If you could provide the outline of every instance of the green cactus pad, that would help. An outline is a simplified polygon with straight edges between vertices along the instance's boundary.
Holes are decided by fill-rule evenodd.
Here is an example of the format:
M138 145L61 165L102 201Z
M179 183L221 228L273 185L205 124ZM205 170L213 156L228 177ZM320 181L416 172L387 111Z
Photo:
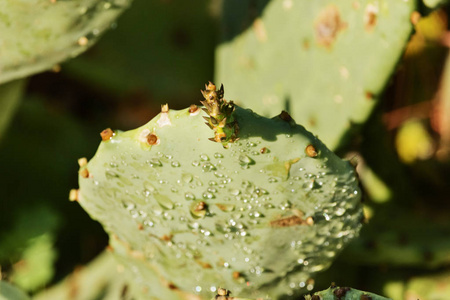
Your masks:
M362 215L358 184L353 167L333 154L315 137L301 126L294 123L285 112L271 120L236 106L232 116L239 126L238 140L224 148L222 143L210 142L212 131L204 122L205 112L194 106L189 109L174 111L164 106L163 111L146 125L127 132L106 130L102 135L103 140L95 156L80 168L80 189L76 198L91 217L99 221L110 235L111 244L117 257L144 287L144 299L210 299L219 287L225 287L240 297L274 299L300 291L312 274L329 266L334 257L360 230Z
M66 59L74 57L89 48L105 30L109 29L115 20L129 5L132 0L85 0L73 1L51 0L5 0L0 2L0 34L1 38L0 57L0 83L23 77L52 68L56 64Z
M0 280L0 300L30 300L30 299L27 294L23 291L15 287L9 283L5 281Z
M270 117L274 111L287 110L296 120L312 131L332 149L336 148L352 124L365 122L383 89L394 70L413 28L410 17L416 6L416 1L395 0L391 1L332 1L328 0L312 1L278 0L266 1L230 0L223 3L223 40L217 49L216 62L216 81L227 82L228 96L241 106L253 108L257 113Z

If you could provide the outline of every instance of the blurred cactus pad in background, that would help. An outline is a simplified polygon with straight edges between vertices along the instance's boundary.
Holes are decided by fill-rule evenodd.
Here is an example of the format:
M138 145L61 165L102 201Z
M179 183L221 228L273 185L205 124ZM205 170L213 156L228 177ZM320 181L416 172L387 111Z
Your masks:
M442 0L301 1L291 0L78 0L0 0L0 191L0 299L168 299L272 300L303 299L450 299L450 78L448 4Z

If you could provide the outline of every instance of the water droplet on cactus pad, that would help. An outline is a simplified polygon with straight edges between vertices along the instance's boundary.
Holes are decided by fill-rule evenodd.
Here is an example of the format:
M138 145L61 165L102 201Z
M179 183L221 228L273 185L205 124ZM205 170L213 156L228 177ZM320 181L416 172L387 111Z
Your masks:
M202 195L203 198L206 199L211 199L215 198L214 194L210 192L204 192Z
M200 157L201 160L204 161L209 161L209 159L208 155L204 154L201 154Z
M181 177L182 181L186 183L188 183L192 182L193 178L193 175L188 173L183 173Z
M170 198L164 195L159 194L155 194L154 197L160 206L166 209L172 209L174 208L174 204L170 199Z
M246 155L240 155L239 158L239 162L242 167L246 167L246 166L255 164L255 161L253 159Z
M153 158L154 159L150 159L149 162L150 166L153 167L158 167L162 166L162 162L159 159Z
M235 206L234 204L216 204L217 207L221 210L225 212L230 212L234 210Z
M195 195L193 193L189 192L185 193L185 199L188 200L195 200Z
M209 162L206 162L202 164L202 171L205 172L215 171L216 169L216 168L213 164Z

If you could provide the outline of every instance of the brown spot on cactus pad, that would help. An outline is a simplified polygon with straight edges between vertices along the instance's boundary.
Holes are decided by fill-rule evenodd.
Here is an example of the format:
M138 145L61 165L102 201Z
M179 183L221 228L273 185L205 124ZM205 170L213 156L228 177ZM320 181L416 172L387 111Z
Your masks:
M268 153L269 151L270 150L266 147L262 147L264 148L261 148L259 152L262 154Z
M282 111L279 116L282 120L288 122L292 121L292 118L288 112L284 111Z
M329 5L321 11L316 19L315 24L315 33L317 42L322 46L329 48L335 42L338 33L347 27L347 25L341 18L340 12L337 7L333 5Z
M291 216L289 217L283 218L275 220L270 222L270 225L273 227L288 227L292 226L301 225L307 224L307 222L302 218L298 216Z
M147 143L150 145L155 145L159 144L159 139L157 135L156 137L156 135L152 133L147 136Z
M80 170L79 173L81 176L81 177L86 178L87 178L91 175L90 174L87 168L84 168Z
M378 7L372 4L368 4L366 7L364 15L364 22L366 31L372 31L377 23L378 11Z
M79 159L78 158L78 163L80 167L85 167L83 166L87 165L88 162L86 158L84 157Z
M189 113L192 114L197 113L198 111L198 106L194 104L192 104L191 106L190 104Z
M344 297L345 297L346 293L352 289L348 287L341 287L336 289L333 292L333 293L339 300Z
M234 279L238 279L242 277L242 274L240 272L236 271L234 271L232 275Z
M106 128L108 129L104 129L100 134L102 139L102 141L106 141L112 138L114 134L114 131L110 129L112 128Z
M313 158L318 156L318 153L316 149L313 145L309 144L305 149L305 153L310 157Z
M70 191L69 196L69 200L72 201L78 201L78 197L79 191L78 189L73 189L71 190Z

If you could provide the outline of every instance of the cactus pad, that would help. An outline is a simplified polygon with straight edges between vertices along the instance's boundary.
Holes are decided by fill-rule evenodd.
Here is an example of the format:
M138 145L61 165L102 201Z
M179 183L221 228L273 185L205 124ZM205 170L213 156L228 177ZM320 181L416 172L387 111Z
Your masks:
M39 72L50 69L64 60L75 57L90 47L105 30L109 29L115 20L129 5L132 0L86 0L72 1L50 0L6 0L0 2L0 34L1 38L0 57L0 83L27 76Z
M331 149L336 148L344 135L354 123L363 123L369 115L383 89L394 70L413 28L410 19L412 13L416 7L416 1L374 1L370 0L354 1L324 1L262 0L253 1L243 0L223 1L223 40L217 49L216 62L216 76L218 81L227 82L228 96L234 99L238 105L252 108L261 115L270 116L275 111L286 110L299 122L319 136Z
M80 168L80 189L75 197L92 218L99 221L110 235L110 241L115 254L142 286L145 299L209 299L221 287L226 287L241 297L275 299L283 295L291 295L302 289L312 274L329 266L335 255L358 233L362 217L358 184L353 167L333 154L319 140L284 113L272 119L265 118L237 106L230 110L227 119L233 122L231 128L239 127L238 139L224 147L222 143L209 141L213 130L204 124L204 117L209 118L210 114L193 105L189 109L174 111L165 106L160 114L144 126L127 132L115 131L104 137L95 156Z

